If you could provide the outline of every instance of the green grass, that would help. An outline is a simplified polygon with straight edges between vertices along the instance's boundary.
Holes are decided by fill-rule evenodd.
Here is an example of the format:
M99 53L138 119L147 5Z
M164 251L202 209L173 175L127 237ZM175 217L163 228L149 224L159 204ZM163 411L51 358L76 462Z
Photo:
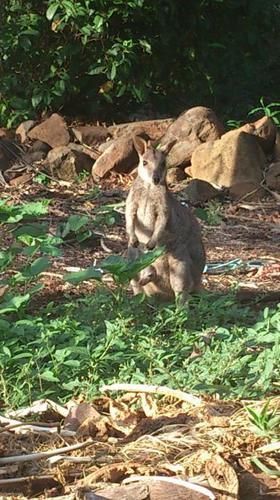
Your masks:
M210 394L217 393L224 398L257 398L277 392L280 373L280 308L276 306L271 309L266 309L257 316L255 310L237 304L233 296L220 296L208 294L192 298L188 309L179 308L175 305L152 307L144 299L128 297L125 292L113 295L101 286L95 293L81 300L68 300L61 305L50 304L34 316L21 312L23 318L12 321L0 320L1 345L0 350L0 390L2 405L16 407L24 405L37 398L48 397L60 401L68 400L75 394L84 394L87 399L96 394L103 383L124 382L163 384L200 394L206 393Z

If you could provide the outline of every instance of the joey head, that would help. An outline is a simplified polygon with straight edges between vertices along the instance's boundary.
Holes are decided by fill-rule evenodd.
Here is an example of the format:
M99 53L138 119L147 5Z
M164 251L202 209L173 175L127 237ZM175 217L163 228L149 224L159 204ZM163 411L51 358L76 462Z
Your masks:
M128 247L135 247L139 244L150 251L157 246L165 246L166 254L158 259L153 265L156 274L150 282L143 286L144 292L150 295L160 295L158 287L151 287L151 284L157 281L164 287L164 296L169 289L168 295L173 297L179 294L186 298L189 292L199 289L201 285L201 278L205 262L205 254L198 222L190 210L181 204L168 189L166 183L166 157L173 144L169 144L165 148L157 149L140 137L134 137L134 144L139 156L137 175L128 195L126 203L126 228L128 239ZM150 289L154 288L154 292Z

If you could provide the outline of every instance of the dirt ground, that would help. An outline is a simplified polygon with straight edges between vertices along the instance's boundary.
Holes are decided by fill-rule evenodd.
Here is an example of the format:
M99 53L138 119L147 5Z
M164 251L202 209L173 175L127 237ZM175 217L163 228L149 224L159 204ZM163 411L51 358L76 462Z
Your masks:
M259 260L267 265L249 270L239 269L227 274L205 274L204 284L206 289L225 292L238 284L238 296L241 301L254 300L257 295L259 301L270 303L278 302L280 297L280 205L271 197L260 203L236 202L226 202L221 205L220 221L215 225L209 225L201 221L204 242L207 254L207 263L224 262L239 258L245 261L254 261ZM44 198L51 199L48 218L51 230L55 231L57 224L73 214L84 214L92 218L92 230L97 232L97 236L80 246L74 242L64 246L62 258L54 259L52 268L44 277L45 288L41 295L42 302L59 298L64 290L74 294L88 292L89 284L82 284L74 290L72 286L62 281L61 276L68 267L83 268L89 266L107 256L109 251L118 255L126 249L123 208L119 210L114 224L110 226L95 223L95 210L105 205L124 202L130 185L133 179L133 175L112 174L98 185L101 194L95 199L89 197L90 190L96 188L91 181L69 185L55 183L47 187L34 183L27 184L19 188L7 189L6 193L14 204L26 201L33 201Z

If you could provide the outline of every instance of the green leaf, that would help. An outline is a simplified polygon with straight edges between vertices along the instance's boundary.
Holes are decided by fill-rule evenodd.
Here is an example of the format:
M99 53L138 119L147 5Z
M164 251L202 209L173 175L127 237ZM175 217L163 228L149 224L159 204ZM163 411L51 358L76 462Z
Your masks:
M97 75L105 72L106 68L105 66L99 65L101 66L96 66L91 68L87 73L89 75Z
M37 259L26 268L23 270L22 275L26 278L30 278L36 276L47 269L50 265L50 262L48 258L44 256Z
M256 457L251 457L251 462L255 465L264 473L268 475L273 476L280 477L280 471L278 470L274 470L268 467L264 464Z
M113 80L115 79L116 75L116 65L114 64L113 63L110 74L110 79Z
M62 363L65 365L71 367L79 368L81 365L81 363L77 360L67 360Z
M35 110L37 107L41 102L43 98L43 95L37 94L38 95L33 95L31 99L32 105Z
M161 256L164 254L165 250L162 246L152 251L144 253L136 259L132 261L128 261L128 260L120 256L110 256L101 262L100 267L105 271L113 275L116 281L123 284L129 281L134 277L142 270L150 265Z
M51 370L45 370L41 375L40 373L40 378L46 381L51 382L60 382L60 380L56 377L54 375Z
M78 387L80 386L80 382L78 380L74 380L67 383L64 383L62 384L62 388L67 390L68 391L72 391Z
M44 223L35 223L31 224L21 225L13 231L13 234L17 237L23 235L28 235L34 237L45 236L47 233L48 229L48 225Z
M81 271L69 273L64 275L64 280L71 283L76 284L86 280L94 279L98 281L102 281L102 272L94 267L92 267Z
M58 8L60 3L58 2L54 3L52 3L49 7L46 12L46 16L49 21L51 21L55 15L56 12Z
M68 235L71 231L73 232L77 232L89 222L89 217L85 215L79 216L81 215L71 215L68 220L62 232L62 237L64 237Z
M93 23L94 21L94 26L97 32L100 32L103 25L103 21L104 21L103 17L99 16L101 15L96 15L94 18Z
M11 357L11 352L9 348L5 346L3 346L3 353L7 355L9 357Z
M0 304L0 314L5 314L11 312L15 312L17 311L28 302L30 298L30 294L28 293L29 294L14 296L5 296L5 301L1 303Z

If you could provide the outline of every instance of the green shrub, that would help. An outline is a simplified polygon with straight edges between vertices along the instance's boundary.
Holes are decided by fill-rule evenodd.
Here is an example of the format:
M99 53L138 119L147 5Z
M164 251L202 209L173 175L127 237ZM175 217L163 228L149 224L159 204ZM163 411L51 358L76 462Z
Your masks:
M150 104L160 111L173 113L192 105L202 104L212 106L220 113L224 109L233 119L255 105L262 94L268 102L277 99L280 70L277 63L280 41L278 34L280 15L279 1L274 0L265 4L260 0L190 0L186 3L179 0L160 0L153 2L146 0L44 0L2 0L0 16L0 46L1 68L0 91L0 119L3 125L11 126L22 119L34 116L45 110L62 110L67 114L85 113L100 116L101 110L107 110L112 119L123 107L128 111L141 104Z

